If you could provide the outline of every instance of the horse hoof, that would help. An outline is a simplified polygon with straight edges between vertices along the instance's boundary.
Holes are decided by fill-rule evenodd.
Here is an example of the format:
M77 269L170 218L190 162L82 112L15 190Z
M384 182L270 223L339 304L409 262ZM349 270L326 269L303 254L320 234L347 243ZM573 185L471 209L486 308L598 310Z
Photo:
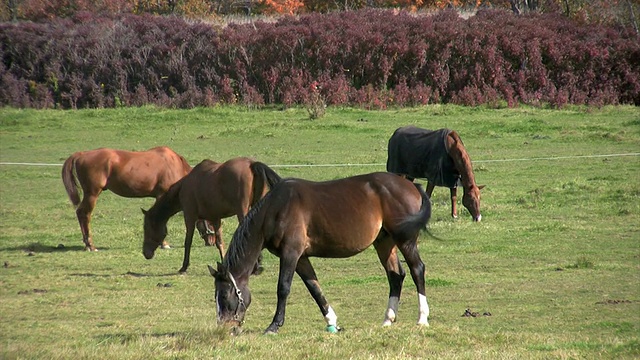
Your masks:
M264 335L271 336L277 335L279 333L276 331L270 330L266 330L264 333Z
M327 325L326 330L328 332L334 334L341 330L340 329L340 328L335 325Z
M172 248L168 245L163 245L162 244L161 249L170 249Z
M389 320L385 320L382 324L383 327L391 326L393 323L393 321Z

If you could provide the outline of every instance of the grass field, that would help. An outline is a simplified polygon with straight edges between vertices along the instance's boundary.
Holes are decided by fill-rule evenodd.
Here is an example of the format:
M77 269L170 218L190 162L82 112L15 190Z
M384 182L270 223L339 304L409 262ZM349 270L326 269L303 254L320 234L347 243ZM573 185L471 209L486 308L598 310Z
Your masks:
M0 165L0 299L0 359L386 359L637 359L640 355L640 109L632 107L580 108L553 110L527 108L495 109L431 106L422 108L380 111L329 108L324 118L312 122L301 109L248 111L242 108L197 109L184 111L147 108L65 111L0 109L0 163L41 163L45 166ZM406 280L396 325L381 328L388 292L387 280L372 248L349 260L312 259L325 292L345 330L337 334L326 333L321 314L300 280L295 278L288 304L286 322L278 336L262 336L275 311L278 259L265 253L265 273L250 280L253 299L242 334L233 338L216 325L213 283L205 265L218 261L217 251L195 240L188 275L177 275L182 261L184 228L180 214L170 220L168 240L174 248L159 251L152 261L142 257L142 211L153 204L153 199L125 199L106 192L101 195L92 221L94 241L100 252L84 253L78 224L61 182L59 165L74 151L103 147L139 150L167 144L194 164L206 158L220 161L237 156L251 156L270 165L282 176L326 180L385 169L387 140L395 128L408 124L429 128L449 127L458 130L473 160L477 183L484 184L481 223L472 223L465 209L458 220L449 218L448 189L435 188L430 229L440 240L422 234L419 247L427 268L427 293L431 309L430 328L417 327L417 295L410 278ZM237 224L232 218L223 221L224 238L228 243ZM462 316L468 308L479 316Z

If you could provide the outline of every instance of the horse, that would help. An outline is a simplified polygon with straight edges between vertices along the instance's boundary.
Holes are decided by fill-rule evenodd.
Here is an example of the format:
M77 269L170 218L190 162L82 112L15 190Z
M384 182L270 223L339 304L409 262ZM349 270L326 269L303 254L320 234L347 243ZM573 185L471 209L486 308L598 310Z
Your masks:
M383 324L387 326L395 322L402 285L405 275L397 254L398 249L405 259L418 292L419 304L418 325L428 325L429 310L425 290L425 267L418 252L417 241L421 229L426 228L431 210L429 198L420 186L398 175L386 172L379 172L324 182L315 182L299 179L285 179L274 187L248 214L236 231L222 263L218 262L217 269L207 265L214 280L218 324L230 326L233 332L239 332L252 299L248 285L251 267L264 247L280 259L276 312L265 334L275 334L284 323L286 302L289 294L294 271L300 276L324 317L329 331L338 331L337 316L323 294L309 257L336 258L347 258L358 254L373 244L386 273L390 289L388 304Z
M482 217L480 211L480 190L485 187L476 185L471 161L462 141L456 131L448 129L431 130L423 129L412 126L405 126L395 130L388 143L387 171L402 175L412 181L416 178L427 178L427 193L430 198L436 185L450 188L451 206L451 214L453 218L457 218L457 185L461 184L464 192L462 202L472 216L473 221L480 222Z
M110 190L117 195L130 198L141 197L153 197L157 198L166 192L173 184L191 171L191 167L183 157L167 147L162 146L139 152L103 148L87 151L76 152L67 158L62 167L62 180L69 198L75 208L85 246L86 251L97 251L93 243L90 227L91 216L99 196L104 190ZM82 188L83 196L81 201L78 187ZM169 248L165 241L163 248Z
M143 254L147 260L153 258L155 251L167 235L167 221L179 211L183 211L186 229L185 238L185 250L183 264L179 272L186 272L190 262L190 250L197 219L206 219L214 228L213 235L222 259L224 255L224 247L221 235L221 219L235 215L240 223L251 206L260 200L274 185L280 181L281 177L265 164L245 157L231 159L223 163L219 163L209 160L204 160L193 168L191 172L172 186L165 194L158 198L152 207L148 211L143 210L144 218L144 231ZM258 261L255 271L260 271Z

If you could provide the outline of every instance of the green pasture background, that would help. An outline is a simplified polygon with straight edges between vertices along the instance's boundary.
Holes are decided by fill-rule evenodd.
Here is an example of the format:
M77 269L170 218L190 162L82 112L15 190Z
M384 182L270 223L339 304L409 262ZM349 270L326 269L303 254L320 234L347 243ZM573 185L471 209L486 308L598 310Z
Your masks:
M380 111L329 108L324 118L310 121L304 109L249 110L239 107L169 110L152 107L71 111L0 109L0 248L0 359L419 359L567 359L640 358L640 111L637 107L573 108L554 110L531 108L499 109L432 106L417 108ZM429 228L440 240L424 234L420 239L420 251L427 268L427 293L431 309L430 328L417 327L417 295L409 276L406 280L396 325L381 328L388 292L385 275L372 248L351 259L312 259L321 283L344 331L337 334L326 333L322 316L300 280L295 278L288 304L286 321L278 336L262 336L275 311L278 259L265 253L265 273L249 281L253 296L242 335L233 338L216 325L212 281L205 266L219 260L216 250L195 240L188 275L178 275L183 255L184 226L180 214L170 220L168 240L174 249L158 251L151 261L142 257L142 208L150 208L154 199L125 199L105 191L99 199L91 225L98 253L84 252L77 220L62 185L59 166L72 152L102 147L139 150L165 144L184 156L193 165L206 158L221 162L235 156L249 156L273 166L281 176L323 180L385 170L387 140L397 127L409 124L427 128L449 127L459 132L473 161L477 183L487 185L482 194L482 223L473 223L465 209L458 220L450 219L449 190L437 187L433 196L433 214ZM237 223L233 217L222 222L227 246ZM4 163L38 163L47 165L9 165ZM467 308L478 317L462 317Z

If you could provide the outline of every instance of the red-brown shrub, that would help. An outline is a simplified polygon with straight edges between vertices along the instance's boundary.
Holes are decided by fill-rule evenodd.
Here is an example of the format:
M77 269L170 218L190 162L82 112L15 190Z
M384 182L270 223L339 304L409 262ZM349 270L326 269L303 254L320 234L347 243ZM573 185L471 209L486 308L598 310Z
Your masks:
M516 16L507 11L483 10L465 20L453 11L442 11L432 16L372 9L281 18L277 21L230 25L221 30L203 23L189 23L176 17L122 15L105 17L80 12L70 19L56 19L39 23L0 23L0 105L43 108L52 107L70 108L154 105L182 108L242 103L248 106L305 104L311 95L310 85L317 82L319 94L328 105L354 105L369 108L379 108L449 102L475 106L480 104L516 106L520 103L561 107L570 104L606 105L611 104L640 104L640 36L632 30L577 23L555 14Z

